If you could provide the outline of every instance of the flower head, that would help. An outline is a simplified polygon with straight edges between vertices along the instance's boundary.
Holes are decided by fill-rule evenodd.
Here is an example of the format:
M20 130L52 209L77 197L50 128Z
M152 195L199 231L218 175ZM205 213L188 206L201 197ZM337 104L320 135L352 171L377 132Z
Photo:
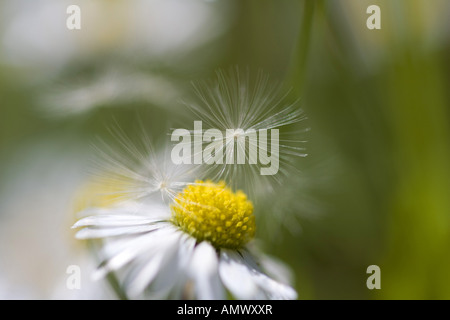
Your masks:
M98 149L105 156L98 163L106 174L102 181L108 186L117 186L115 193L121 201L106 206L88 208L82 213L85 217L76 222L74 228L83 228L77 232L76 237L82 239L102 239L102 248L100 254L102 261L95 276L102 277L112 272L119 273L124 291L130 297L173 298L197 298L222 299L227 291L237 298L248 299L262 298L291 299L296 298L296 291L275 276L269 277L264 270L264 264L252 254L252 240L255 235L257 214L254 209L252 192L260 186L268 187L259 180L254 167L228 166L217 165L211 170L204 165L185 163L182 156L177 163L172 160L173 148L170 153L165 149L160 156L155 153L146 133L142 132L143 141L138 146L119 129L114 133L121 149L117 151L107 145L105 150ZM267 92L266 83L262 77L254 88L238 77L227 86L221 88L223 95L205 97L205 101L220 102L218 109L202 113L206 120L220 119L230 109L229 118L220 129L234 128L232 139L225 133L226 159L234 159L234 151L227 150L230 144L237 146L239 161L239 150L254 149L254 145L245 142L250 130L261 130L263 135L268 130L277 130L270 135L278 137L279 128L299 122L302 118L300 111L291 106L279 109L279 102L272 104L275 99L272 91ZM281 160L280 154L271 151L285 145L272 139L270 144L257 144L259 159L266 164L268 159ZM232 89L237 96L235 100L224 93ZM295 155L298 150L285 148ZM282 138L281 142L289 144L290 140ZM241 103L246 105L243 110L238 110ZM245 189L238 187L243 180ZM177 150L183 150L185 146L181 144ZM194 158L198 156L194 151Z
M242 192L232 192L223 182L217 183L197 181L195 185L189 185L178 195L170 206L163 207L151 204L134 206L121 204L108 208L89 209L89 213L94 215L83 218L74 224L74 228L82 228L75 236L80 239L91 239L100 238L105 240L102 255L104 259L96 274L98 278L114 271L125 272L123 286L127 295L134 298L143 295L152 298L177 298L224 299L226 290L238 299L294 299L297 293L289 286L271 278L264 271L264 267L254 257L247 243L254 237L254 227L253 206Z
M196 181L196 184L188 186L175 200L175 202L172 206L172 217L171 221L182 230L197 239L197 241L208 241L216 248L228 248L237 249L241 248L254 237L255 231L255 218L253 214L253 206L245 194L241 191L235 193L222 182L217 184L209 182Z

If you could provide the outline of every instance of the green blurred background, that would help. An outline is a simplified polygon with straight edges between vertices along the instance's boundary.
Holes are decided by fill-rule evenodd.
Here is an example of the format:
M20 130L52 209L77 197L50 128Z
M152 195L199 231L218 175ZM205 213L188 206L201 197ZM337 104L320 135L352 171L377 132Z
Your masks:
M118 122L124 131L134 129L137 114L153 134L164 136L167 128L178 124L179 98L190 95L190 81L212 77L217 69L236 65L266 72L292 90L292 97L299 97L311 129L307 147L309 156L297 162L305 176L300 182L279 190L297 195L306 203L297 206L300 230L294 233L282 232L275 238L262 231L257 236L263 240L265 250L286 262L293 270L300 299L450 299L450 19L450 0L322 0L146 1L55 1L21 1L3 0L0 6L0 298L62 298L55 288L64 284L65 266L79 262L81 249L72 242L70 207L73 195L87 176L92 140L109 138L108 125ZM68 4L79 4L82 14L82 30L68 30L65 25ZM381 8L381 30L368 30L366 7L374 4ZM366 286L368 265L378 265L381 270L381 290L369 290Z

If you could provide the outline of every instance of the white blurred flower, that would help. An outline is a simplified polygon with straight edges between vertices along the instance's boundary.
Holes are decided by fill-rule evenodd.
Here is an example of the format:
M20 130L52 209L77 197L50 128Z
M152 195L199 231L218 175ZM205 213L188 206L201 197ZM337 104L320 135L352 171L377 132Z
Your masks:
M94 75L91 79L85 79L75 80L66 85L56 85L42 94L40 105L42 111L51 116L70 116L83 113L99 107L121 105L138 101L148 103L164 109L169 109L174 107L174 101L180 96L180 89L162 75L145 74L141 72L126 70L123 68L111 68Z
M32 144L25 145L16 148L14 153L1 162L2 178L0 189L0 299L110 299L114 297L109 291L108 283L91 281L89 275L95 268L90 256L78 242L73 240L73 235L68 231L73 223L72 200L74 192L85 179L86 156L81 145L71 145L69 149L66 141L62 141L57 138L34 140ZM69 276L66 272L68 265L76 265L80 267L80 289L72 289L65 285Z
M102 58L113 53L120 55L131 55L133 60L140 59L164 60L182 55L221 34L226 26L223 6L199 0L132 0L112 1L102 0L98 1L80 0L75 1L65 0L39 0L33 1L19 0L1 2L0 9L1 24L0 35L1 47L0 58L8 64L34 71L41 75L52 75L71 62L95 57ZM67 6L77 4L81 10L81 30L69 30L66 26L66 20L69 16L66 12ZM28 78L36 74L27 74Z

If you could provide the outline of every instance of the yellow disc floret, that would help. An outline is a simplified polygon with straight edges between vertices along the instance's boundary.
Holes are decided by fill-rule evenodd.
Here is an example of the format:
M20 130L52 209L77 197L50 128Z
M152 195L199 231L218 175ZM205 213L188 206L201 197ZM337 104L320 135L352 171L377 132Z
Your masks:
M237 249L242 247L255 236L255 218L253 214L253 204L242 191L233 192L224 182L214 183L210 181L197 181L193 184L188 186L180 193L176 197L174 202L171 207L172 211L172 222L182 230L197 239L198 242L204 241L208 241L216 248L224 248Z

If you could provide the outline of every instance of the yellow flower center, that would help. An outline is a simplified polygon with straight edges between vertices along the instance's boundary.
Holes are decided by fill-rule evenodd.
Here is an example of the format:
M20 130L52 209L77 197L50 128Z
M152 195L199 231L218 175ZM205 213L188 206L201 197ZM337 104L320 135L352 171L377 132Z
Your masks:
M171 221L182 230L200 241L208 241L216 248L224 248L237 249L242 247L255 236L255 218L253 214L253 204L242 191L233 192L224 182L214 183L210 181L196 181L195 184L189 185L180 193L176 197L174 202L171 207L172 211L172 217Z

